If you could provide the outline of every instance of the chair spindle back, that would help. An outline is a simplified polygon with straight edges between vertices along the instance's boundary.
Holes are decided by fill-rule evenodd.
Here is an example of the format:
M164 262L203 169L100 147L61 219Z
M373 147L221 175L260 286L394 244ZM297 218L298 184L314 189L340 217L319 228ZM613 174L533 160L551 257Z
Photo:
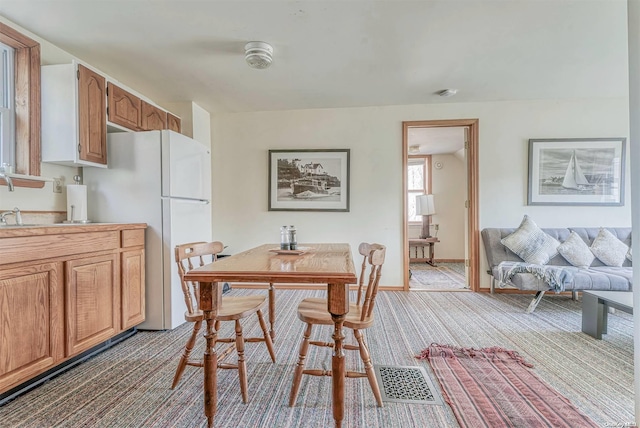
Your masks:
M196 267L200 267L217 260L217 255L223 251L224 245L218 241L212 242L196 242L179 245L175 247L175 259L178 266L178 271L186 305L189 316L195 314L199 309L199 285L197 282L185 281L184 276L185 274Z
M381 275L381 269L385 259L386 251L386 246L379 244L371 244L363 243L359 245L359 250L363 257L362 271L360 276L358 292L357 305L361 305L361 299L364 299L361 308L361 321L363 321L372 315ZM365 287L364 278L368 267L370 268L370 272L368 276L368 281Z

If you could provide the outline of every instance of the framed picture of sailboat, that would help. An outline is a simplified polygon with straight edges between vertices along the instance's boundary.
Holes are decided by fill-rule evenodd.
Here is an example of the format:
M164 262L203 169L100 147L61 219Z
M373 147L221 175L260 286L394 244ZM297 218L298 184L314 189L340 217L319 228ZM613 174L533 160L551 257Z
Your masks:
M302 149L300 150L269 150L269 211L349 211L349 171L350 149L322 149L312 150Z
M624 182L626 138L572 138L570 139L529 139L528 205L575 205L624 206Z

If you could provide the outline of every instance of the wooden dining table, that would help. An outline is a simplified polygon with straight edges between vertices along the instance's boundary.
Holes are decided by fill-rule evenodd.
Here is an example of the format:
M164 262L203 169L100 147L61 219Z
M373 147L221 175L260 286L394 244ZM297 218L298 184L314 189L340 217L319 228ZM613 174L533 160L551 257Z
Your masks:
M205 335L206 343L203 362L204 366L204 409L208 422L208 427L212 427L217 407L217 355L215 349L217 334L214 323L222 301L222 286L224 282L260 283L271 284L270 293L273 293L273 284L285 283L290 284L324 284L327 289L327 308L335 325L333 334L334 348L332 359L332 389L333 415L336 427L341 427L344 414L344 387L345 371L343 342L344 336L342 329L345 317L349 310L349 284L355 284L357 280L350 245L343 243L325 243L321 244L300 244L299 249L304 252L300 254L279 254L279 244L265 244L192 270L185 275L185 281L198 281L200 285L200 305L206 324ZM270 318L275 317L275 311L270 311ZM275 304L272 294L270 296L271 305ZM269 319L273 327L275 319Z

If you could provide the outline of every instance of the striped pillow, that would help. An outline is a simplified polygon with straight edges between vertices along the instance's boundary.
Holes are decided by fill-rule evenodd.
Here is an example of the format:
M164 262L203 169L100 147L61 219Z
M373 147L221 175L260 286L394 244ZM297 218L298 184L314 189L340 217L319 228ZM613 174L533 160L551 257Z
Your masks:
M526 214L523 220L519 227L512 233L501 240L500 242L526 262L532 264L545 265L549 260L557 255L560 242L543 231Z

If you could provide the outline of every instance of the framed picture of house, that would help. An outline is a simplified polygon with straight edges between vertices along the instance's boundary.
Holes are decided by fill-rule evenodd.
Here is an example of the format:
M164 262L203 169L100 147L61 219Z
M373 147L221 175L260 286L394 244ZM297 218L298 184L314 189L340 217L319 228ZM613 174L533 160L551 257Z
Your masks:
M269 211L349 211L349 173L350 149L319 149L317 150L269 150Z
M573 138L569 139L529 139L528 205L573 205L618 206L624 205L624 187L626 138Z

